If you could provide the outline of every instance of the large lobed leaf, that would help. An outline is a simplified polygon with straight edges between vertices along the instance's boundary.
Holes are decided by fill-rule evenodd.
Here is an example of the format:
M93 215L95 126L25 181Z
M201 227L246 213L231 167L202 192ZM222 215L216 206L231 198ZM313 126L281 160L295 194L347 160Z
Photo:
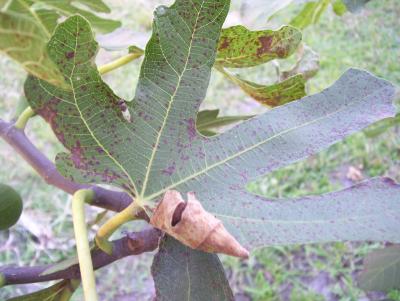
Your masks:
M180 300L201 301L205 300L210 301L230 301L234 300L233 294L226 278L224 269L217 255L190 249L177 241L173 237L165 236L161 242L158 253L155 255L152 267L152 274L155 282L156 294L155 301L171 301Z
M175 189L183 193L193 191L207 210L217 216L237 239L249 249L272 244L287 244L350 240L400 241L400 212L399 186L385 179L375 179L346 190L326 195L285 201L261 198L246 192L246 184L257 177L312 155L376 121L395 115L392 103L394 89L391 84L364 71L353 69L349 70L331 87L318 94L282 106L249 120L218 136L206 138L197 132L195 124L199 106L204 97L217 49L219 33L228 9L229 0L201 1L178 0L171 8L161 7L156 11L152 37L146 48L135 99L130 103L121 102L102 81L93 62L97 47L88 23L80 17L70 18L58 28L49 45L49 54L62 70L73 92L63 91L31 77L26 84L26 94L35 110L51 123L57 135L71 153L58 156L57 164L63 174L77 181L116 184L136 197L137 202L153 208L167 190ZM121 114L125 109L129 110L130 122L125 119L127 114Z

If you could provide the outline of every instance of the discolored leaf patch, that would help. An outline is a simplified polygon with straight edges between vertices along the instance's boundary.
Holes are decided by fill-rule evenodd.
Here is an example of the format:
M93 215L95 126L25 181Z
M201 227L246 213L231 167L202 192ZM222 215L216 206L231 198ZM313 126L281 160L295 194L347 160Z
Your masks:
M305 80L302 74L299 74L272 85L262 85L246 80L245 80L240 77L220 68L219 68L223 73L226 77L236 84L248 95L256 100L260 103L269 107L276 107L301 98L306 95L305 86Z
M296 49L301 41L302 37L301 33L293 27L285 26L276 31L269 30L257 31L252 31L243 26L239 25L222 30L218 48L218 53L216 63L224 67L236 68L251 67L279 58L285 58L291 55Z

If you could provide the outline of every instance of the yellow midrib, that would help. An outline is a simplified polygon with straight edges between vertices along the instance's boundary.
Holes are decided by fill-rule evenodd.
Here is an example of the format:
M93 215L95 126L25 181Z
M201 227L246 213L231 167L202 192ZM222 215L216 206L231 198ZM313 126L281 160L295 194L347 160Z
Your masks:
M76 108L79 113L81 119L91 136L95 141L102 149L106 154L120 169L127 177L131 183L132 187L136 187L135 186L134 182L129 174L123 166L119 163L117 159L113 157L97 138L93 131L91 129L83 115L78 105L75 93L75 90L73 89L74 85L72 79L72 75L73 75L76 64L76 55L73 58L73 65L70 76L69 77L70 84L72 88L72 94L74 99L74 103ZM75 53L76 54L77 49L77 35L75 38L75 45L74 49ZM79 21L77 21L76 24L77 27L76 30L78 33L78 25ZM134 194L136 195L136 190Z
M156 141L154 145L150 159L148 164L146 173L142 188L140 195L140 199L144 199L144 195L146 190L152 165L161 139L162 134L167 122L169 115L171 109L180 86L182 79L183 75L186 71L193 43L194 37L196 31L199 18L202 7L205 1L203 1L200 8L197 13L196 21L193 29L188 50L188 53L184 67L181 73L178 77L177 85L175 91L171 96L169 104L161 127L158 133ZM161 46L161 40L160 42L160 48Z

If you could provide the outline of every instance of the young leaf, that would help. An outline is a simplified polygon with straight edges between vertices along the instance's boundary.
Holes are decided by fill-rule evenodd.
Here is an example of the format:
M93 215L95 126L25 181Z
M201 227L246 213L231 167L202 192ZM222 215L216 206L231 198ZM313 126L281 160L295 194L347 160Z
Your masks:
M364 290L369 291L379 291L388 292L394 289L400 289L400 246L397 245L385 248L385 249L376 251L368 255L365 260L365 267L359 278L360 287Z
M271 107L276 107L301 98L306 95L305 88L305 80L302 74L299 74L272 85L262 85L245 80L236 75L234 75L225 70L221 68L218 68L225 76L233 82L237 84L245 93L259 102L264 105Z
M80 280L64 280L59 282L54 285L42 290L29 294L22 296L9 299L6 301L69 301L75 291L80 284Z
M328 7L331 2L331 0L317 0L319 1L314 1L306 3L300 13L291 20L290 25L299 29L303 29L307 27L312 24L316 24L319 20L321 16L325 11Z
M200 301L204 300L213 301L233 301L234 298L228 282L222 265L217 255L190 249L171 237L167 236L162 239L159 250L154 259L152 267L152 273L155 283L157 301L183 300Z
M57 135L71 153L58 156L57 164L63 174L77 181L116 184L136 196L136 201L152 209L168 190L177 190L183 195L192 190L205 209L224 222L225 227L247 248L267 245L349 240L378 240L399 241L399 186L385 179L372 180L350 189L323 196L283 202L263 199L246 192L246 184L257 177L312 155L376 121L394 115L393 99L394 89L391 84L364 71L350 69L331 87L322 92L274 109L262 115L244 122L217 137L204 137L196 131L195 121L200 104L205 95L215 57L219 33L229 6L229 0L209 1L177 0L170 8L162 6L156 10L152 36L146 48L135 99L129 103L123 103L102 81L92 60L97 48L88 23L80 17L72 17L59 26L49 45L49 53L62 70L71 87L71 92L60 90L38 80L30 78L25 87L27 97L36 111L50 122ZM122 112L128 108L132 122L124 119Z
M239 25L222 30L218 48L218 53L216 63L224 67L239 68L256 66L267 62L277 58L285 58L291 55L296 49L301 41L302 37L301 32L292 27L285 26L276 31L269 30L257 31L251 31L243 26Z

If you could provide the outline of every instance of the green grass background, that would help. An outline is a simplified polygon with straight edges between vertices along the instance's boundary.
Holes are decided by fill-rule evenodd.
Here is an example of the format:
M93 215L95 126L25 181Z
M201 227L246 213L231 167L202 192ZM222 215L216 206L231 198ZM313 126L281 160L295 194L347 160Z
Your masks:
M259 301L280 300L306 301L331 300L383 300L385 296L377 293L367 295L358 289L354 279L362 265L362 259L366 254L381 245L365 243L356 244L343 243L289 247L271 247L256 251L247 262L232 258L222 257L229 278L238 300L255 300ZM338 18L329 8L318 24L310 27L304 31L304 41L320 54L321 70L309 83L309 93L315 93L330 85L349 67L364 68L400 86L400 4L398 0L376 0L369 3L364 10L354 15L348 14ZM9 231L0 233L0 264L34 265L55 262L74 255L74 244L70 208L70 196L48 185L9 147L0 140L0 182L9 183L20 191L24 199L25 207L23 219ZM324 193L351 185L352 181L346 176L350 167L358 168L364 177L389 176L400 182L400 129L396 126L375 139L368 139L361 133L352 136L311 158L268 175L249 185L252 191L268 196L285 197ZM128 258L97 272L99 290L102 300L150 300L154 289L149 275L152 253ZM234 86L217 74L213 74L204 108L221 107L225 114L263 111ZM18 101L23 100L22 87L25 75L19 66L2 55L0 61L0 115L7 120L14 118ZM122 20L125 26L141 32L149 31L154 1L117 1L107 1L113 9L113 16ZM117 93L127 99L132 98L140 64L140 60L103 77ZM48 126L36 117L29 123L27 134L48 157L53 159L62 148L58 143ZM0 300L45 287L47 283L0 288ZM246 76L259 82L269 82L273 77L273 68L269 65L244 71ZM274 25L285 24L298 10L299 6L293 6L278 14L273 20ZM97 61L103 63L111 60L121 54L101 52ZM393 300L400 300L400 292L393 292L388 296ZM89 218L94 218L100 210L88 209ZM80 289L73 300L83 300ZM131 230L132 226L128 225L124 230ZM90 234L95 234L96 225Z

